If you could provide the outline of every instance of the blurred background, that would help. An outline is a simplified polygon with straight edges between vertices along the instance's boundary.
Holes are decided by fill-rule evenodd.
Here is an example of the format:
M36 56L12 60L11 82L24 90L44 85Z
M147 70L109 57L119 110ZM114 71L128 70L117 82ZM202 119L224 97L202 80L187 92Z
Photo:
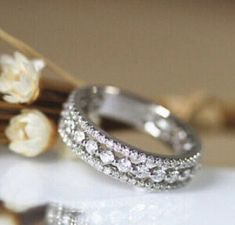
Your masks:
M206 93L210 96L215 96L229 102L234 102L235 96L235 41L235 3L231 1L146 1L132 0L122 1L102 0L98 1L90 0L59 0L55 1L49 0L34 1L26 0L9 0L0 2L0 26L7 31L31 45L64 68L88 83L98 83L111 84L125 88L149 98L158 100L159 96L182 94L186 96L198 91ZM230 166L235 166L235 155L234 151L235 141L234 130L211 132L201 131L204 148L204 160L207 165ZM139 138L138 134L129 134L123 133L119 135L125 139L130 139L134 142L143 145L143 141ZM0 46L3 51L6 46L0 41ZM152 144L149 142L150 149Z

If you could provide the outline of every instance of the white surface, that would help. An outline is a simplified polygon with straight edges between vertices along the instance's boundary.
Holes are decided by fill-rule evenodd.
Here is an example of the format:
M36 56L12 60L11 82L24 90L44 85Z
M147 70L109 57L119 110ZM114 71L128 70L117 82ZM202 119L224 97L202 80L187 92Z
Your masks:
M186 187L178 190L168 192L148 193L141 191L120 183L95 171L80 161L60 161L54 156L50 154L44 156L37 159L25 159L10 153L4 153L0 149L0 199L5 200L13 207L27 207L49 202L54 201L63 203L69 206L74 206L86 212L89 218L91 224L109 225L113 224L154 225L184 225L235 224L235 169L230 169L208 168L203 169L192 183Z

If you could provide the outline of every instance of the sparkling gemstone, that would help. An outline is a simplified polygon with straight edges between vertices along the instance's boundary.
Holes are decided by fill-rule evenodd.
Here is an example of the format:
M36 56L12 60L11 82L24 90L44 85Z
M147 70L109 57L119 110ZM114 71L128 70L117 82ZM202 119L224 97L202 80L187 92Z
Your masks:
M143 163L146 162L146 155L142 153L140 155L139 153L138 159L139 163Z
M84 150L84 146L80 144L76 146L77 147L73 149L77 152L75 153L79 153L83 151Z
M76 140L76 141L80 142L84 140L85 138L85 133L81 131L76 131L74 135L74 137Z
M171 161L166 160L166 161L161 162L161 168L163 168L165 170L171 169L172 165L171 166Z
M126 157L130 156L129 155L129 149L127 148L123 148L119 147L119 150L122 155ZM117 149L117 151L118 151L118 150Z
M179 176L179 180L181 181L184 181L188 179L189 178L191 174L191 170L189 169L184 170Z
M136 177L141 178L145 178L149 176L150 174L149 170L148 169L145 165L138 165L136 168L136 169L135 173Z
M167 131L170 130L171 127L169 123L166 119L158 119L156 122L157 126L163 130Z
M71 127L71 129L74 129L76 125L74 121L72 120L68 120L67 122L67 126Z
M63 215L62 220L62 224L65 225L70 225L71 223L71 217L68 215Z
M98 134L97 136L97 140L101 143L105 143L105 136L101 134Z
M103 169L103 167L101 163L100 162L96 162L94 166L98 171L102 171Z
M117 179L117 178L121 177L120 176L118 171L112 171L111 173L113 177Z
M136 152L131 152L130 154L130 158L131 162L135 163L136 162L138 157L138 153Z
M103 170L104 174L108 174L107 175L111 174L111 168L106 166Z
M69 134L73 131L72 130L71 127L67 126L65 129L66 133Z
M172 171L168 172L165 178L165 181L169 183L173 183L177 181L179 174L179 172L177 171Z
M114 156L112 152L110 151L104 151L100 153L100 157L103 163L105 164L109 164L113 162L114 160Z
M150 156L150 157L147 158L146 162L146 166L151 169L152 167L153 169L156 165L154 158Z
M75 215L72 221L73 222L69 224L72 225L70 224L76 225L87 225L88 223L88 219L86 214L82 212L83 213L77 213L77 215Z
M183 144L183 148L187 151L191 150L193 146L193 143L192 143L188 141L189 142L187 142Z
M91 140L89 140L86 144L86 149L88 153L93 154L98 150L98 145L95 141Z
M132 162L132 163L139 164L140 163L144 163L146 160L146 155L142 153L138 154L137 152L133 152L130 154L130 158Z
M72 140L68 139L67 138L66 143L68 147L72 147L73 143Z
M175 128L177 129L174 129L172 136L172 141L174 142L178 142L178 143L187 138L187 133L183 130L179 128Z
M122 160L121 158L118 162L118 166L117 164L118 169L122 172L128 172L129 171L131 167L131 163L128 159L124 158Z
M152 177L153 181L158 182L160 182L164 180L165 179L166 173L165 171L160 169L155 169L157 170L154 170Z
M114 143L114 141L109 139L107 140L106 141L106 145L109 149L113 149Z

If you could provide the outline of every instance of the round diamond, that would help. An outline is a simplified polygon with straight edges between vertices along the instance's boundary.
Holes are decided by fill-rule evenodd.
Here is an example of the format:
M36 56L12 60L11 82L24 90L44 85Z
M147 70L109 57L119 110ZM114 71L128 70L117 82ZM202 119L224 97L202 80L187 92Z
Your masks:
M85 133L81 131L76 131L74 135L74 138L77 140L75 141L82 142L85 138Z
M187 142L183 144L183 148L187 151L191 150L193 146L193 143L192 143L188 141L189 142Z
M127 181L131 184L134 185L135 185L137 181L135 180L137 179L131 178Z
M118 169L122 172L128 172L129 171L131 167L131 163L128 159L124 158L119 160L117 165Z
M142 153L140 154L139 155L138 159L139 163L143 163L146 162L146 155Z
M137 152L132 152L130 156L130 158L133 164L134 163L136 164L143 163L146 161L146 155L142 153L138 154Z
M63 215L62 220L62 224L67 225L71 224L71 217L68 215Z
M107 148L112 149L113 149L114 143L114 141L109 139L107 141L106 139L106 144Z
M189 178L191 174L191 170L189 169L184 170L179 176L179 180L181 181L184 181L188 179Z
M108 175L111 173L111 168L109 167L105 167L103 170L104 173Z
M165 178L165 181L169 183L173 183L177 181L179 174L179 172L177 171L172 171L168 172Z
M158 169L156 171L155 169L152 176L152 180L156 182L160 182L164 180L166 174L164 170Z
M152 167L153 169L156 165L154 158L155 157L149 156L151 157L148 157L146 162L146 166L151 169Z
M69 126L68 125L65 129L65 132L68 134L70 134L72 131L71 127Z
M167 131L171 129L170 123L165 119L161 119L163 118L159 119L156 121L157 126L163 130Z
M95 141L91 140L89 140L86 144L86 149L88 153L93 154L97 151L98 147L98 145Z
M74 121L72 120L67 120L67 126L71 128L72 129L76 128L74 127L76 126Z
M123 156L128 157L129 153L129 149L127 148L121 148L120 146L119 151ZM118 150L117 151L118 153Z
M118 171L112 171L111 174L114 178L118 179L120 176Z
M136 177L141 178L145 178L149 176L150 174L149 170L148 169L145 165L140 165L136 166L136 170L135 173Z
M95 166L95 167L98 171L102 171L103 169L103 167L101 163L100 162L96 162L94 166Z
M100 153L100 157L103 163L105 164L109 164L113 162L114 160L114 156L112 152L110 151L104 151Z
M103 143L105 143L105 136L99 133L97 136L97 138L98 142Z
M134 163L135 163L138 157L138 153L136 152L131 152L130 155L130 160Z

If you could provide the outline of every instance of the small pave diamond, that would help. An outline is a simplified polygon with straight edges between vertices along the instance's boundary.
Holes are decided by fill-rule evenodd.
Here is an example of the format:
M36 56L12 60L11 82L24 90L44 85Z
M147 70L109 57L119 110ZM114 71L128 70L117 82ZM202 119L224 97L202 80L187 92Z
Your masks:
M158 119L156 122L157 126L163 130L169 130L171 127L169 123L170 122L168 122L164 119Z
M179 172L177 171L171 171L169 172L168 172L165 178L165 181L171 184L172 183L176 182L178 178L179 174Z
M138 158L138 153L136 152L131 152L130 155L130 159L132 163L136 163L136 162Z
M119 160L117 165L118 169L122 172L128 172L129 171L131 167L131 163L128 159L124 158Z
M103 172L107 175L109 175L111 172L112 171L111 168L106 166L105 168L104 166Z
M162 182L165 178L166 172L164 170L160 169L155 169L152 176L153 181L158 182L156 183Z
M136 177L141 178L145 178L149 177L150 173L148 169L145 165L138 165L137 167L136 165L136 169L135 173Z
M144 153L140 153L142 154L139 154L138 159L138 163L142 163L146 162L146 155Z
M76 131L74 135L75 140L79 142L82 142L85 138L85 133L81 131Z
M153 169L156 165L154 158L154 157L151 156L147 158L146 162L146 166L151 169L152 167Z
M114 156L112 152L110 151L102 151L100 154L101 161L105 164L109 164L113 162L114 160Z
M94 140L89 140L86 144L86 149L88 153L93 154L98 150L98 146L97 142L93 141Z
M188 179L189 177L190 179L191 174L191 170L189 169L184 170L179 176L179 179L180 181L184 181Z
M131 162L136 164L143 163L146 161L146 155L142 153L138 154L137 152L132 152L130 155Z
M66 132L70 133L71 132L75 129L76 126L74 121L70 120L67 120L66 123Z
M129 149L127 148L123 148L120 150L119 151L123 156L128 157L130 152L129 153Z
M75 153L79 154L80 153L84 150L84 146L80 144L81 145L76 146L74 149Z

